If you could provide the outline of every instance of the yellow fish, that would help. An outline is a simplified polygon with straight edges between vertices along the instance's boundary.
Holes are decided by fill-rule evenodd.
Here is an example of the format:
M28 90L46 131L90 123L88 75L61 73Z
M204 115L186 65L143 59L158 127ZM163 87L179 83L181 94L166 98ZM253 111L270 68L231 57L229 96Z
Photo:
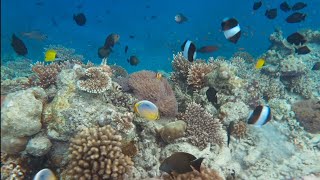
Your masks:
M48 62L52 62L56 60L56 58L57 52L55 50L51 49L49 50L47 50L45 54L45 61Z
M139 116L148 120L158 120L160 118L159 113L158 107L155 104L151 102L146 100L144 100L137 102L134 106L134 112L138 114Z
M156 78L160 80L162 79L162 74L158 72L156 74Z
M261 69L265 64L265 59L259 58L261 59L258 59L255 65L256 70L257 69Z
M38 172L34 177L33 180L57 180L56 176L54 174L51 170L46 168L47 169L43 169Z

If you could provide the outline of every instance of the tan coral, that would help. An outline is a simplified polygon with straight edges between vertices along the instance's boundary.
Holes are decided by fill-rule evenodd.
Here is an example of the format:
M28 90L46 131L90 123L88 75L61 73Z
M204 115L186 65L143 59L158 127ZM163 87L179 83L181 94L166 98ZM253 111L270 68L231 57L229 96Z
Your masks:
M191 172L186 173L182 174L173 173L174 179L177 180L221 180L225 179L221 177L221 176L216 170L212 169L202 166L201 167L201 172L194 170ZM163 178L165 180L172 180L172 177L168 175L164 175Z
M121 149L122 143L122 139L120 135L118 135L116 131L109 126L102 127L90 128L85 129L74 137L71 141L69 149L70 153L69 156L70 160L68 168L68 177L72 179L82 180L89 179L116 179L121 180L130 173L133 165L134 164L129 156L123 154Z
M247 126L245 122L241 121L240 121L235 124L234 125L231 130L231 134L238 138L242 138L245 137L245 136L247 132Z
M189 69L188 71L187 80L188 85L189 85L196 90L198 90L204 87L205 85L205 76L213 70L214 68L213 64L209 64L200 62L198 63L193 63Z

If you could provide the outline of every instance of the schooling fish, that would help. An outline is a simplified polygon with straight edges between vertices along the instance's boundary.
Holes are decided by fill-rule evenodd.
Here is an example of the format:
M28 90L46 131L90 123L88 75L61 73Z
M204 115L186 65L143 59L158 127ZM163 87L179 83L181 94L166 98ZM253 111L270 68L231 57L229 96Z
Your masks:
M292 44L298 45L302 45L302 44L306 43L306 40L304 36L297 32L293 33L287 37L287 41Z
M197 52L202 53L210 53L218 50L218 47L216 46L205 46L201 47L201 48L197 50Z
M77 25L81 26L85 25L86 21L86 18L84 14L82 13L78 13L80 14L74 14L73 17L74 21L78 24Z
M181 49L183 51L183 55L188 61L193 62L196 58L196 48L195 44L191 41L189 40L187 40L182 44Z
M292 10L296 11L294 10L300 10L306 7L308 5L306 3L302 2L298 2L296 3L292 6Z
M270 121L272 116L271 114L271 110L269 106L264 106L260 105L256 107L250 114L247 122L249 123L247 124L254 124L256 127L260 127Z
M34 177L33 180L57 180L57 179L53 172L49 169L43 169L37 173Z
M292 14L286 18L286 22L291 23L298 23L305 20L306 14L300 13L301 12L296 12Z
M301 46L303 47L299 47L298 49L295 49L295 53L297 53L299 55L304 55L309 53L312 51L306 46Z
M233 43L237 43L241 35L241 30L238 21L234 18L225 18L222 22L221 24L222 30L226 39Z
M169 157L164 160L161 164L159 168L159 170L163 171L171 175L172 178L173 176L172 172L179 173L177 174L182 174L193 171L192 167L199 172L200 172L200 168L203 160L205 159L203 158L197 158L191 154L184 152L176 152Z
M160 117L158 108L155 104L151 102L146 100L144 100L137 102L134 106L134 112L138 114L138 116L139 116L148 120L158 120Z
M174 18L176 23L181 24L189 20L188 19L188 18L181 13L178 13L177 16L176 14Z
M284 2L280 4L280 9L285 12L287 12L291 10L290 6L289 5L285 0Z
M129 65L136 66L138 65L140 61L139 60L136 56L130 56L129 60L128 58L127 61L128 62L131 64Z
M256 1L258 2L254 2L253 6L253 10L258 10L262 5L262 1Z
M16 53L19 55L25 56L28 52L27 48L23 41L14 34L12 36L11 45Z
M320 70L320 61L318 62L316 62L313 66L311 70Z
M277 9L275 8L271 9L267 9L265 13L265 16L269 19L275 19L277 16Z

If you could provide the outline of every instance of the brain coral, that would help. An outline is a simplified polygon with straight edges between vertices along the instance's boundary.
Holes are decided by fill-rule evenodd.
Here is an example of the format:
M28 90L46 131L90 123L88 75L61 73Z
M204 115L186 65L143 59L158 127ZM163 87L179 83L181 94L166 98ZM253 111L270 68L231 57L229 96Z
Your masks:
M111 126L106 126L102 127L85 129L73 138L71 139L71 143L69 149L70 153L69 157L70 159L68 170L68 176L72 179L82 180L89 179L115 179L120 180L125 178L125 176L129 174L133 165L131 158L123 154L121 148L121 143L122 139Z
M312 100L306 100L297 102L293 105L293 109L297 118L300 123L305 129L307 131L311 133L320 133L320 100L310 99Z
M130 89L132 89L135 96L140 100L148 100L154 103L158 106L160 113L165 116L175 116L177 112L178 106L174 93L169 83L164 77L160 78L161 79L156 78L156 73L149 71L140 71L130 75L128 82Z

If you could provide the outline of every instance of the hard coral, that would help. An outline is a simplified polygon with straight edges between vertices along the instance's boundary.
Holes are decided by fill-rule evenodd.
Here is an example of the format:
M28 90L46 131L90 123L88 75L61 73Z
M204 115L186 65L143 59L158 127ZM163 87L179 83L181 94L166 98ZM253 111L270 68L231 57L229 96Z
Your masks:
M204 87L205 85L205 76L213 70L214 68L213 64L208 64L204 62L200 61L199 63L193 63L190 67L188 71L188 75L187 82L193 89L198 90Z
M185 113L183 117L183 119L187 124L187 129L186 133L190 143L195 146L196 146L200 149L204 149L207 145L208 143L215 144L222 146L224 143L224 135L222 134L225 134L222 129L222 125L219 121L218 119L214 119L212 115L204 110L205 109L201 107L201 105L194 103L190 103L187 108Z
M235 123L231 129L231 134L238 138L242 138L246 135L247 131L247 126L245 122L241 121L240 121L236 123Z
M320 133L320 102L319 100L311 99L312 100L307 100L301 101L294 103L293 108L294 111L298 120L300 123L305 129L307 131L311 133Z
M177 112L178 107L176 99L173 91L168 81L163 77L160 79L156 78L156 73L149 71L140 71L130 75L130 77L128 81L128 84L131 90L133 90L134 95L140 100L148 100L154 103L158 106L160 113L165 116L175 116Z
M110 126L103 126L105 127L91 128L85 129L73 138L71 139L71 143L69 148L70 154L70 160L68 170L68 176L72 179L82 180L89 179L115 179L120 180L125 178L130 172L133 165L131 158L123 154L121 149L122 143L121 145L122 138Z
M177 80L186 81L190 66L191 66L191 62L190 62L185 58L181 52L176 55L173 56L172 67L174 71L171 78L174 80Z
M201 172L194 170L191 172L186 173L182 174L178 174L174 173L174 179L177 180L221 180L225 179L221 177L219 173L215 170L202 166L201 167ZM172 178L172 177L168 175L164 175L164 180L171 180Z

